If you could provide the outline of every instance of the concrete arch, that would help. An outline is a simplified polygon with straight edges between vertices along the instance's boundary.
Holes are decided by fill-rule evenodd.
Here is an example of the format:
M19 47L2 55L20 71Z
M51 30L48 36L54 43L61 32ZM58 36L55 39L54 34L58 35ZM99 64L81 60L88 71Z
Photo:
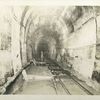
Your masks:
M31 22L34 23L34 21L38 20L37 22L39 25L39 17L35 19L31 19L33 18L33 12L32 8L29 8L27 11L26 13L26 11L22 13L25 13L23 18L22 23L23 26L27 25L26 28L27 28L25 31L25 27L21 27L21 31L20 29L21 35L21 46L22 48L21 47L22 57L22 64L25 64L27 61L26 45L26 39L29 29L30 31ZM61 51L62 54L63 55L62 51L63 52L65 52L65 50L63 50L68 48L69 46L69 49L71 45L67 45L66 42L67 44L67 39L68 27L67 27L65 22L64 21L62 15L61 17L52 19L51 20L50 22L51 26L55 23L55 25L57 29L56 31L61 35L62 35L60 38L60 42L63 41L63 45L64 49L63 47ZM37 34L37 31L39 31L43 25L43 24L40 25L35 27L33 33L35 34L33 35ZM86 29L82 26L79 30L81 35L81 32L84 36L83 31L84 30ZM93 66L91 67L92 68L90 73L89 74L89 75L87 73L86 78L88 75L90 78L93 70ZM95 53L95 47L92 49L94 50L93 55L94 57ZM77 32L75 29L73 33L76 34ZM95 34L95 27L94 28L94 36ZM81 21L79 22L83 24ZM93 56L93 60L94 62L94 58ZM93 23L94 25L95 26L95 23ZM73 36L72 36L73 38L75 37ZM82 64L78 65L81 66L81 65ZM30 17L30 21L29 19ZM76 22L78 22L77 20ZM79 41L78 43L80 43ZM81 68L80 70L82 70ZM94 41L95 43L95 40ZM84 41L83 42L84 44ZM73 42L72 43L73 45ZM76 43L77 45L77 42ZM93 65L93 62L92 64Z
M21 25L23 26L20 26L20 38L21 52L22 65L24 65L27 61L27 57L26 53L27 55L26 48L26 39L27 35L29 32L30 27L32 23L35 23L33 21L37 20L37 17L36 19L32 18L34 17L33 14L33 8L31 7L25 7L25 8L22 14L21 21ZM66 40L62 38L65 38L65 34L67 36L66 34L68 30L67 29L65 23L62 18L61 16L58 20L57 18L55 22L58 29L61 30L61 33L60 33L62 36L61 40L60 38L61 41ZM40 27L38 27L36 29L35 27L34 32L38 31L38 28L40 29Z
M26 36L25 32L28 21L28 18L32 15L30 14L31 10L28 10L31 8L27 6L27 8L26 6L22 14L21 19L20 33L20 41L21 49L20 47L21 53L22 66L23 65L27 63L26 47Z

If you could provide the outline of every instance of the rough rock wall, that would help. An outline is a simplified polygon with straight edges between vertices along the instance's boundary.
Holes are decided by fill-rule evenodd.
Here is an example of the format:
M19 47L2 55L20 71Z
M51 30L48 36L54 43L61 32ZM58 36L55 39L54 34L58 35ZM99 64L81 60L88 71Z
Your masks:
M0 85L3 85L8 79L8 77L10 77L14 75L19 70L21 66L20 48L19 44L20 46L20 23L19 25L20 19L19 21L18 16L21 17L20 12L19 14L18 10L20 11L18 8L19 7L15 7L17 10L17 11L13 9L13 5L12 7L8 6L3 6L5 7L0 7L0 13L1 11L0 20L1 25L0 28L0 38L1 36L0 41L0 66L3 68L0 68ZM15 13L18 12L17 14Z
M0 85L4 84L6 80L4 79L11 75L12 66L11 59L11 15L9 7L0 7L0 13L1 11L0 20L1 25L0 28ZM5 11L8 10L8 12Z

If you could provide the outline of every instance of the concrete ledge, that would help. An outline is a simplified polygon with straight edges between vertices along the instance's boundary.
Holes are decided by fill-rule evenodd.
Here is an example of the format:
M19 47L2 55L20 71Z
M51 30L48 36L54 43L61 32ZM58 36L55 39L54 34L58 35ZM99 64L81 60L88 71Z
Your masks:
M0 87L0 94L5 94L7 87L10 86L11 83L15 81L18 77L20 74L21 76L22 71L28 67L31 63L30 62L28 63L21 68L13 77L9 78L9 79L4 85Z

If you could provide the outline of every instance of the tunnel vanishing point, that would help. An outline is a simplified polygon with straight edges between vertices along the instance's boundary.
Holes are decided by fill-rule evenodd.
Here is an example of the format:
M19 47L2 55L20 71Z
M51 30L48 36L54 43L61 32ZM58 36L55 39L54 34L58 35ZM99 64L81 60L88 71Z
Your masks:
M30 63L34 63L34 61L38 63L41 62L45 62L48 60L55 62L65 70L67 70L81 80L86 82L87 83L91 81L98 85L99 87L100 79L100 43L99 45L100 37L100 7L98 6L48 6L3 6L5 7L0 7L1 16L0 17L0 21L1 25L0 30L0 93L2 94L6 91L8 86L21 74L24 80L28 80L27 79L28 74L25 68L28 66L28 68ZM91 83L93 88L96 88L94 87L96 86ZM33 66L34 68L38 68L38 66Z

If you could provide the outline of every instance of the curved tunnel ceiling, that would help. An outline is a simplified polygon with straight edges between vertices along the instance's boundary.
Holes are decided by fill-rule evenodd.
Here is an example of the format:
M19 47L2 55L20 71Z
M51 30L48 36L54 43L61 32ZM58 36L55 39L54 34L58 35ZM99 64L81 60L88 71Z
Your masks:
M40 48L43 49L44 47L39 47L41 43L45 41L45 46L47 46L47 47L49 50L50 48L49 53L51 49L53 46L57 54L58 53L64 49L67 41L68 34L73 32L74 31L74 27L73 23L77 20L86 12L85 7L76 7L72 6L74 7L67 7L67 9L65 9L65 7L56 8L54 7L51 8L43 7L43 9L39 9L38 7L26 7L22 17L23 17L22 24L24 24L25 27L24 32L24 37L28 45L31 44L35 51L36 50L37 52L37 48L40 49Z

